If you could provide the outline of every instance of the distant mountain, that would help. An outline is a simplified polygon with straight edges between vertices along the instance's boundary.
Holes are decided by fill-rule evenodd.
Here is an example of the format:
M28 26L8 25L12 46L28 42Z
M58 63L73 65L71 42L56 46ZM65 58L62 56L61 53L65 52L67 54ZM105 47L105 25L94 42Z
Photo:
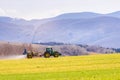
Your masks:
M13 19L11 18L8 19L12 19L11 20L7 22L7 20L5 23L4 19L2 22L0 19L0 33L1 37L0 35L0 41L5 41L20 42L31 42L31 38L32 34L31 35L32 31L33 29L34 31L34 27L33 26L25 25L21 24L21 25L16 22L16 24L12 22L9 22Z
M7 23L20 24L20 25L25 24L23 25L27 24L28 21L27 21L23 19L16 18L12 18L8 17L0 16L0 22Z
M103 16L105 14L101 14L89 12L82 12L80 13L66 13L55 17L55 18L60 19L86 19L98 17Z
M116 39L118 40L117 43L115 39L115 42L114 41L111 37L117 36L119 38L118 33L119 35L120 26L119 28L120 23L120 19L111 17L98 17L98 18L83 20L79 19L75 20L63 20L49 21L49 22L42 25L38 27L37 31L36 32L34 41L37 42L41 42L46 41L44 42L53 41L57 42L72 43L77 43L75 44L79 43L84 44L96 45L100 45L104 46L106 40L106 42L109 41L111 39L112 41L105 47L109 46L107 47L117 47L115 46L119 47L119 45L114 45L112 44L116 43L119 44L119 39Z
M116 18L120 18L120 11L116 11L118 12L115 12L107 14L107 16L116 17Z
M28 21L23 19L17 19L6 17L0 17L0 34L2 35L0 38L0 40L4 41L27 42L32 43L57 42L80 44L99 45L105 47L109 47L120 48L120 41L119 43L120 38L119 34L120 34L120 12L116 12L108 14L100 14L88 12L84 12L80 13L68 13L57 16L52 18L36 20L32 20Z

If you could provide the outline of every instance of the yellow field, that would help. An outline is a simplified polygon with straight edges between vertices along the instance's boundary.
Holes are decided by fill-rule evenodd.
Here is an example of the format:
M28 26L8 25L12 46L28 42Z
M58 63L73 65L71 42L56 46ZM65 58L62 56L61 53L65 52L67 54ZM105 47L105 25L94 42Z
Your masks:
M79 56L64 57L54 58L40 58L28 59L10 60L0 60L0 80L120 80L120 54L104 54L99 55L95 55Z

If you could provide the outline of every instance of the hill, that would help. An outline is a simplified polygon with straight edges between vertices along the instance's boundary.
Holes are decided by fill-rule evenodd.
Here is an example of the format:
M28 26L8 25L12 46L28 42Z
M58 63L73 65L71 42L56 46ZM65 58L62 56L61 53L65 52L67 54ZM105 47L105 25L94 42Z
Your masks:
M62 14L58 16L57 16L54 18L61 19L87 19L99 17L104 15L102 14L89 12L82 12L80 13L68 13Z
M2 37L1 35L0 40L4 41L17 42L38 43L43 42L55 42L66 43L79 44L98 45L104 47L115 48L119 48L120 42L119 44L120 37L118 36L120 27L119 28L120 22L119 12L115 12L108 14L102 14L87 12L83 12L81 13L68 13L57 16L52 18L36 20L32 20L28 21L23 19L17 19L6 17L0 17L0 34L2 34Z

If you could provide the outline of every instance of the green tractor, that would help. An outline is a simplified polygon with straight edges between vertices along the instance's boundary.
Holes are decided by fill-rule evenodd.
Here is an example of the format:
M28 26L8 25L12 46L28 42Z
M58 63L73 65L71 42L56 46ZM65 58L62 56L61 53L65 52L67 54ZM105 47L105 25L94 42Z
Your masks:
M61 54L59 52L55 51L54 52L52 48L46 48L46 52L45 50L44 55L45 58L49 58L50 56L59 57Z

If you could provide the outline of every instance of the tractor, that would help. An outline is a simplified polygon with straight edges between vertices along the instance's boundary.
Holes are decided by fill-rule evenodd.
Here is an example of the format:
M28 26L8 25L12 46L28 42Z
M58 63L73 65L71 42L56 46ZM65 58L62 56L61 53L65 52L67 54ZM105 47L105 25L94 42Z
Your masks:
M43 55L39 55L39 54L32 51L32 50L27 52L26 49L23 54L23 55L27 54L27 58L39 57L37 56L41 57L44 56L45 58L49 58L51 56L58 57L62 54L57 51L53 51L53 49L51 48L46 48L46 50Z
M51 48L46 48L46 50L43 55L44 55L45 58L49 58L51 56L58 57L62 54L56 51L52 51L54 50Z

